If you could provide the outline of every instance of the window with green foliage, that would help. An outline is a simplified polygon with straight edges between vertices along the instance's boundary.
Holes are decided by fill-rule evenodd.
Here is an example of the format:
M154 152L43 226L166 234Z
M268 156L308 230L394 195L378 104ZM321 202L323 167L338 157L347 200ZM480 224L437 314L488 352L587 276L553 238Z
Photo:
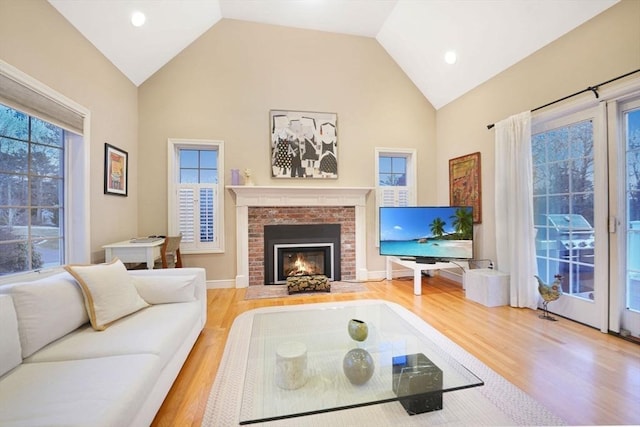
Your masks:
M51 266L57 266L65 263L64 244L64 194L65 182L64 175L65 143L66 131L59 127L6 106L0 104L0 275L29 271Z

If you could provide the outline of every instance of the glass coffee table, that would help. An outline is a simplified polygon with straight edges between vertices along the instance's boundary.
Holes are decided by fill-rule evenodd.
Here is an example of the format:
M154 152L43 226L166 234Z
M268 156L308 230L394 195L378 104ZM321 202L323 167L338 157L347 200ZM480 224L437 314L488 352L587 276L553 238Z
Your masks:
M429 327L421 319L399 306L381 301L363 300L361 305L325 305L315 308L276 312L256 313L253 318L240 412L240 424L250 424L397 401L411 414L442 409L442 393L484 385L483 381L451 357L427 337ZM356 368L368 370L366 377L355 378L356 384L348 378L343 367L345 356L356 347L358 356L369 354L364 359L360 357ZM355 341L349 334L348 325L351 318L366 323L368 334L364 341Z

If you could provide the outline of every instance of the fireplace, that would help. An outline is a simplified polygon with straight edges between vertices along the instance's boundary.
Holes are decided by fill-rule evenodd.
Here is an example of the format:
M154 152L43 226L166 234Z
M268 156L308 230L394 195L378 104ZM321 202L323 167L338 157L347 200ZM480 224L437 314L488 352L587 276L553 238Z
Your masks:
M339 223L341 227L341 280L366 280L368 276L366 265L366 196L373 188L355 187L334 187L316 186L312 187L270 186L227 186L229 190L235 194L236 210L236 244L237 274L235 280L236 287L246 287L252 285L261 285L265 283L264 269L264 226L271 224L294 223L298 224L319 223Z
M307 275L325 275L331 280L341 280L341 224L277 224L277 225L264 225L264 270L265 284L280 284L286 282L287 277Z

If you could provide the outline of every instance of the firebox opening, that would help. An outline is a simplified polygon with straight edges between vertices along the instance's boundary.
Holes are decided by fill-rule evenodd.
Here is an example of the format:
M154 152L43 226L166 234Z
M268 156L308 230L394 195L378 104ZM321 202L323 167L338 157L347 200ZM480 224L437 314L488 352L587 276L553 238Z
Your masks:
M287 275L283 272L288 269L284 266L286 260L295 263L298 254L302 254L318 268L323 268L324 273L317 273L326 275L331 281L341 281L341 224L322 224L276 224L264 226L264 272L265 284L279 284L286 283ZM322 260L318 259L322 255Z
M333 281L333 270L331 261L333 258L333 244L310 244L301 246L297 244L274 245L274 269L276 277L276 283L285 283L287 277L311 275L324 275Z

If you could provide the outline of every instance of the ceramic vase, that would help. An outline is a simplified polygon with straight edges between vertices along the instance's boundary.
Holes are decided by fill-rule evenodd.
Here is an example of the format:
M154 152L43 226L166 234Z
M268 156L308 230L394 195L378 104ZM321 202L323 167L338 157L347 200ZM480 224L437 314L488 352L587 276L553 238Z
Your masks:
M343 370L346 376L353 385L360 385L366 383L373 375L375 366L373 358L369 352L360 348L356 348L349 351L345 356L343 360Z
M355 319L351 319L348 323L348 332L351 338L357 341L361 342L366 340L368 336L368 327L366 322L359 320Z
M307 353L307 348L305 344L300 342L286 342L279 345L276 351L276 368L275 373L276 379L276 383L281 389L292 390L300 388L306 383Z

